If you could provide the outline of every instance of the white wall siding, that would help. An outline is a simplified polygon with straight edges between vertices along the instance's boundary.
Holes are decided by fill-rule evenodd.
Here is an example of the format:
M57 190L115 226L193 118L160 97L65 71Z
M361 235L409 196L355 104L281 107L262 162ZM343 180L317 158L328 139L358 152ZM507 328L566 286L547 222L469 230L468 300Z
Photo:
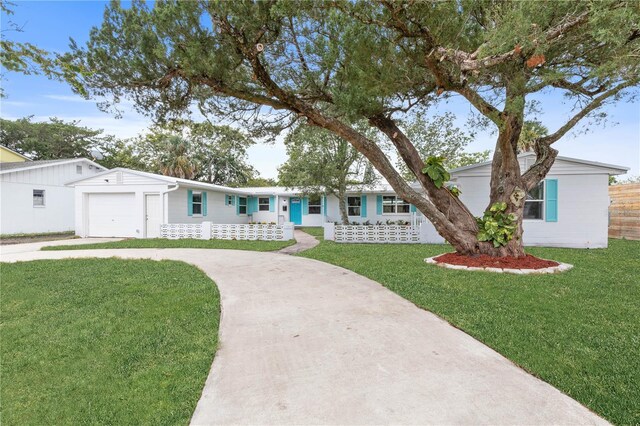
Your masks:
M377 196L382 194L367 194L362 196L367 197L367 208L366 217L358 216L349 216L349 220L351 223L356 222L361 224L367 222L374 225L379 222L385 224L389 221L395 222L399 220L406 221L411 221L411 213L401 214L377 214ZM327 197L328 201L327 221L342 223L339 207L338 197L332 195ZM383 194L385 195L395 195L393 194ZM360 196L356 194L355 196Z
M5 173L0 175L0 234L61 232L74 230L74 188L63 186L69 181L92 175L104 171L86 161L81 161L59 165L53 165L26 170ZM45 190L45 207L33 207L33 189ZM82 174L77 173L77 166L82 166Z
M525 220L523 224L523 237L525 245L551 246L583 248L600 248L607 247L608 241L608 175L604 174L578 175L557 175L549 174L547 179L558 179L558 222L547 222L543 220ZM460 177L457 181L462 192L461 199L475 216L481 216L489 204L489 177Z
M9 182L3 181L0 185L0 234L60 232L71 231L74 227L74 200L73 189L60 186L39 184ZM45 207L33 207L33 189L45 190Z
M225 205L225 193L193 188L192 191L200 191L207 192L207 216L188 216L188 199L187 201L188 188L180 187L179 189L168 193L168 223L199 223L205 221L222 224L226 224L248 223L249 220L247 215L237 215L236 205Z
M17 171L0 175L0 180L3 182L42 184L62 186L68 182L74 180L97 174L105 169L100 169L92 165L85 161L67 164L54 165L27 170ZM78 174L76 170L76 166L82 166L82 174Z

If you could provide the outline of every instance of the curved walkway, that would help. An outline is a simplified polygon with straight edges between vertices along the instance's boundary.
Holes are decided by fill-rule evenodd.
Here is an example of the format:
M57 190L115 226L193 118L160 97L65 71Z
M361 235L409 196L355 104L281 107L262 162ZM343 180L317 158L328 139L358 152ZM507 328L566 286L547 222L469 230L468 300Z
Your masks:
M558 390L528 374L491 349L432 314L422 310L373 281L341 268L313 260L277 254L227 250L187 249L120 249L112 250L58 251L3 254L2 261L91 257L113 257L181 260L199 267L216 282L221 293L222 317L218 352L192 419L193 424L488 424L602 424L606 422Z

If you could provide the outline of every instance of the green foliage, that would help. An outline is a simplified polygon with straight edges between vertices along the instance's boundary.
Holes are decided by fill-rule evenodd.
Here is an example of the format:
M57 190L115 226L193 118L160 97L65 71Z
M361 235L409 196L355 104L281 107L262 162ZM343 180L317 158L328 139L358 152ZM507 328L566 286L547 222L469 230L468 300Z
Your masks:
M444 165L445 157L439 157L431 156L426 160L425 166L422 170L422 173L426 174L433 182L437 188L442 188L445 183L450 179L450 175L445 168Z
M2 65L2 70L21 73L26 75L37 74L44 74L51 78L59 78L63 75L57 68L60 64L52 54L28 42L18 42L8 39L6 35L23 32L22 26L10 20L9 16L14 14L12 7L16 4L4 0L0 0L0 13L7 16L2 18L4 27L0 32L0 62ZM0 98L5 96L4 89L0 86Z
M425 113L419 112L402 122L402 129L415 146L422 158L435 157L445 157L444 165L448 168L454 168L461 164L474 164L469 161L477 162L484 161L485 153L467 153L462 150L473 141L473 135L455 126L455 115L449 112L427 118ZM396 165L406 179L412 180L416 178L403 160L398 158Z
M80 126L78 121L66 122L57 118L52 118L47 122L33 122L31 116L15 120L0 119L0 144L29 157L33 160L46 160L72 158L80 157L93 158L103 145L110 144L114 138L103 135L101 130L95 130Z
M154 127L151 132L132 141L133 149L140 162L144 164L147 171L223 185L242 186L257 175L255 169L248 164L247 149L255 143L242 132L231 127L214 125L208 122L198 123L186 120L181 120Z
M448 169L454 169L460 167L476 164L488 161L490 157L491 151L490 150L486 150L472 153L462 152L458 153L453 159L447 158L445 165L446 165Z
M462 192L459 188L458 186L454 185L450 187L449 190L455 197L459 197L460 196Z
M518 142L518 151L523 152L533 151L535 146L535 141L539 138L545 136L549 133L547 128L538 121L525 121Z
M506 214L507 204L504 202L499 202L492 205L489 210L485 212L482 218L478 217L476 220L479 227L479 231L477 237L479 241L491 241L495 248L506 245L512 239L514 234L517 229L517 218L513 213Z
M299 188L303 193L314 194L326 193L336 195L341 202L340 208L343 222L349 222L346 216L345 195L347 188L360 187L372 185L379 179L371 165L363 155L344 139L325 130L315 127L301 125L294 128L285 139L288 159L279 169L279 180L281 185ZM359 128L366 133L371 133L364 125L358 124ZM374 134L369 135L375 139Z

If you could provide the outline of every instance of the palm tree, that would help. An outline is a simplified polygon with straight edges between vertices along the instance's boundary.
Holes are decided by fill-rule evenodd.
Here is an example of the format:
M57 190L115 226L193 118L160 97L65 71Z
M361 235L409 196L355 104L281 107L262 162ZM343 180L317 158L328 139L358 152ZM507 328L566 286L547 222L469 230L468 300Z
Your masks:
M186 140L179 136L168 136L166 142L166 151L159 161L159 167L162 174L169 176L187 179L193 179L197 173L197 167L193 161L189 154L190 143Z
M544 136L548 134L548 129L544 126L538 121L525 121L519 138L518 145L518 152L530 152L534 150L535 145L535 141L539 138Z

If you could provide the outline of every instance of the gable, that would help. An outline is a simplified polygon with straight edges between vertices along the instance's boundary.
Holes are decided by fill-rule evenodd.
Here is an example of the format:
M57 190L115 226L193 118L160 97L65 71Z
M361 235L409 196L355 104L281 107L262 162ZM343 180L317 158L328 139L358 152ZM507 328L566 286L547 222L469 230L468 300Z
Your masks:
M69 182L69 186L101 186L124 185L164 185L171 184L166 179L156 178L151 175L131 172L132 171L114 169L89 178L73 182Z
M48 185L51 186L64 186L68 181L79 178L92 176L104 171L104 168L91 161L84 159L61 161L31 162L14 163L24 165L24 167L17 167L4 170L0 173L0 181L5 182Z
M551 175L589 175L600 174L611 175L624 174L628 169L618 166L558 156L555 161L548 174ZM487 162L481 164L459 168L451 171L452 178L461 177L471 177L475 176L482 177L486 177L491 175L491 162ZM521 173L523 173L531 167L535 161L535 154L525 154L518 157Z

